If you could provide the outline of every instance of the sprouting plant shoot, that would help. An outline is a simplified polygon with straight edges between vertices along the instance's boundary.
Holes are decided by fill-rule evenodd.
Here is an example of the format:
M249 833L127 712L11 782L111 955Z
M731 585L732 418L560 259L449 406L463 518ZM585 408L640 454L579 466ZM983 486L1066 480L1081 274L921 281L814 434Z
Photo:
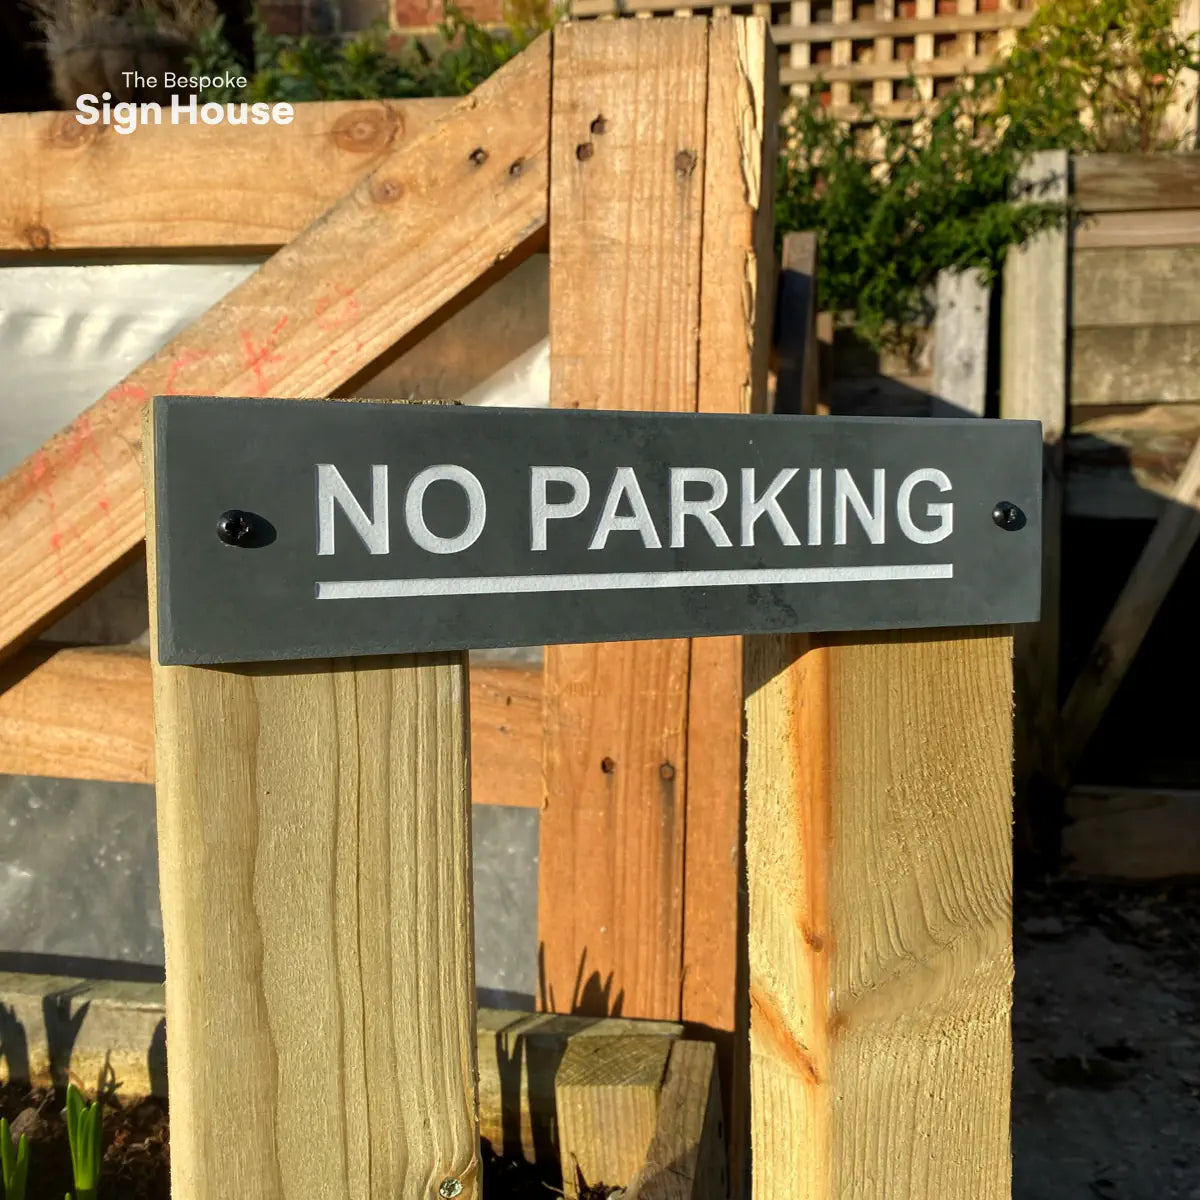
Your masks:
M69 1084L67 1090L67 1103L65 1113L72 1164L76 1200L95 1200L98 1188L102 1153L102 1116L100 1103L85 1104L82 1094L74 1084Z
M28 1173L29 1153L29 1143L25 1134L20 1135L18 1146L14 1149L9 1121L0 1117L0 1175L3 1181L5 1200L25 1200Z

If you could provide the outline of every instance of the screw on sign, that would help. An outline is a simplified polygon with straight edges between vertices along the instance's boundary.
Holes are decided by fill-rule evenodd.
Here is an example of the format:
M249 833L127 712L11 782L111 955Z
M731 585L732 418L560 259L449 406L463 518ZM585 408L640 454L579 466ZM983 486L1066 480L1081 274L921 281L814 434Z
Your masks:
M168 663L209 663L741 633L979 625L1036 620L1039 611L1040 433L1037 423L590 412L167 397L156 400L161 659ZM222 462L218 496L210 469Z

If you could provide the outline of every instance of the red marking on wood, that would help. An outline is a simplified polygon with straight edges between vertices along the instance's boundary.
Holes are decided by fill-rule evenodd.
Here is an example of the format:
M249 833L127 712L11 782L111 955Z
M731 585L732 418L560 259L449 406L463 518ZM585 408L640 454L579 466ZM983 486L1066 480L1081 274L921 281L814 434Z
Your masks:
M148 401L149 395L145 387L125 381L106 392L105 400L114 404L127 404L139 407Z
M78 467L86 451L99 469L97 476L99 495L98 503L102 511L108 513L109 503L103 488L104 472L104 464L96 443L90 415L86 411L75 420L67 432L67 458L71 466Z
M34 491L42 495L50 511L51 520L55 520L55 502L49 479L50 468L44 449L40 448L34 452L31 459L30 472Z
M285 314L277 323L260 346L256 346L249 332L244 329L239 331L243 349L243 366L254 372L256 395L267 395L268 383L265 371L266 365L282 360L282 355L276 352L276 342L288 319Z
M356 320L361 310L353 288L334 285L335 297L324 295L319 298L315 307L318 328L326 331L335 329L349 322Z
M70 428L71 444L70 452L72 464L78 464L84 453L88 453L98 466L104 466L96 442L94 432L89 414L85 412L79 416Z
M210 352L191 349L186 349L179 355L175 357L169 365L165 387L165 394L170 395L179 394L177 390L177 383L179 374L188 367L211 356Z

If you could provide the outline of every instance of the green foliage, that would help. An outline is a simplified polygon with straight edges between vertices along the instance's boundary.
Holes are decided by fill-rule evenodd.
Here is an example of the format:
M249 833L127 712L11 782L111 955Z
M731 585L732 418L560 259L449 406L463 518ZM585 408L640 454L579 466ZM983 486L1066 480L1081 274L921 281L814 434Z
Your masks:
M256 26L253 70L238 63L218 24L204 32L188 65L193 74L220 75L228 70L249 80L243 92L213 89L204 95L204 100L288 102L453 96L466 94L511 59L563 15L564 8L545 9L534 0L514 0L506 12L505 28L496 32L483 27L452 2L447 2L431 48L423 39L411 35L398 49L392 50L386 30L379 26L343 40L329 38L273 36Z
M1067 219L1066 205L1012 202L1012 182L1026 156L1035 149L1061 148L1076 152L1165 148L1173 144L1165 117L1185 70L1199 67L1197 39L1172 32L1171 21L1180 0L1045 0L1008 57L976 81L961 81L933 105L929 118L912 125L875 116L857 130L834 118L814 100L792 109L785 122L776 210L777 230L817 230L820 250L819 304L836 311L854 310L860 334L878 345L894 339L902 327L927 321L935 277L944 268L977 269L988 280L999 271L1008 248Z
M75 1189L76 1200L95 1200L98 1188L102 1155L102 1114L100 1102L86 1104L81 1093L74 1084L68 1084L65 1113Z
M894 340L904 328L926 323L931 315L930 298L938 273L946 268L977 269L989 282L1000 268L1007 248L1064 219L1060 207L1041 203L1011 204L1008 187L1021 159L1010 143L981 131L976 99L964 90L946 98L927 122L916 124L879 118L863 134L815 104L795 107L786 123L775 209L777 231L817 230L819 251L818 302L823 309L855 311L859 334L878 345Z
M198 32L195 39L196 51L187 58L187 65L190 73L212 77L224 77L228 71L235 77L245 77L246 67L239 61L224 35L224 17L218 18ZM220 103L233 102L243 98L239 88L211 87L202 92L202 100Z
M815 101L794 108L785 121L776 210L777 230L817 230L820 245L819 302L825 308L856 313L859 332L878 345L895 339L902 329L928 320L935 277L945 268L976 269L988 280L1000 270L1008 248L1067 218L1065 205L1012 202L1012 181L1030 150L1057 147L1077 152L1165 148L1174 143L1165 118L1185 71L1200 68L1200 38L1174 33L1171 23L1181 0L1044 0L1008 57L981 79L960 82L916 125L872 115L856 129L834 118ZM289 101L466 94L563 15L565 7L545 8L547 0L510 0L504 32L486 30L448 1L433 49L414 36L393 52L382 29L345 40L271 37L258 29L253 70L238 69L218 26L205 33L190 69L197 74L241 73L250 77L245 95L210 94L205 99Z
M29 1158L29 1142L25 1134L21 1134L18 1146L14 1149L10 1125L7 1119L0 1118L0 1176L3 1182L5 1200L25 1200L28 1176Z
M1171 29L1180 0L1054 0L1040 6L998 75L999 115L1009 122L1013 137L1030 146L1060 145L1077 151L1141 152L1178 147L1179 135L1167 127L1166 116L1185 71L1200 68L1200 35L1183 35Z

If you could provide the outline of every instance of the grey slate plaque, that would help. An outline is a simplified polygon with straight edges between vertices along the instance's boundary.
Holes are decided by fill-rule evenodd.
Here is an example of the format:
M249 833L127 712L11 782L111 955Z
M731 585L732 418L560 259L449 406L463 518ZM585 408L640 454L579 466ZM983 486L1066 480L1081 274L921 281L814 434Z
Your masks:
M588 412L370 403L171 396L154 400L160 657L165 664L197 664L736 633L975 625L1035 621L1039 611L1041 435L1037 422Z

